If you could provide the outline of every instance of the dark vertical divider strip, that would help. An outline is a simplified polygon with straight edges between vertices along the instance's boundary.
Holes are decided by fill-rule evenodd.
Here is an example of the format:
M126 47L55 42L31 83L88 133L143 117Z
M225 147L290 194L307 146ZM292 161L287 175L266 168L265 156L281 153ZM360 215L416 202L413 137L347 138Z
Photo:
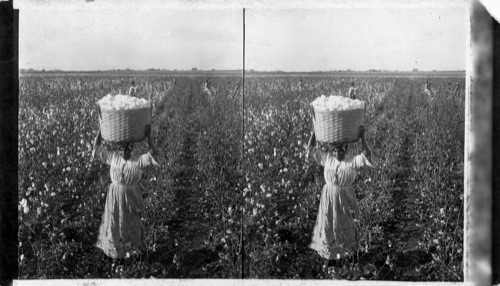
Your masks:
M470 211L465 213L471 216L470 224L467 230L470 243L469 271L471 280L478 285L491 285L491 253L492 235L491 230L492 216L492 156L492 117L493 67L493 60L492 19L485 8L476 0L472 5L471 15L472 19L471 36L474 60L473 72L474 76L471 86L471 127L474 139L472 140L471 153L467 154L471 159L471 181L470 199L467 203L467 207Z
M492 164L493 178L492 185L492 241L492 281L494 285L500 284L500 140L500 73L500 25L497 21L493 21L493 115L492 146L493 151Z
M17 278L18 269L17 248L17 242L18 218L17 207L18 203L17 196L18 140L17 125L18 99L19 81L17 61L18 61L17 45L18 37L18 10L14 11L12 1L0 2L0 123L0 285L7 285L11 284L12 280Z

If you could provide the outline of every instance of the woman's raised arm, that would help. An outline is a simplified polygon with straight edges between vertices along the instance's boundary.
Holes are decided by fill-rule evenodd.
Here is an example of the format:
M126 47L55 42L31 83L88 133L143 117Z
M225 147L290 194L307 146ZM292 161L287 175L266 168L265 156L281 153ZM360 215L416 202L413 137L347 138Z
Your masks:
M308 144L306 148L305 159L307 163L315 162L323 166L324 166L327 154L320 149L316 148L316 137L314 131L312 131L311 134Z
M99 131L95 138L93 143L92 160L94 159L97 148L101 145L102 141L102 138L101 131Z

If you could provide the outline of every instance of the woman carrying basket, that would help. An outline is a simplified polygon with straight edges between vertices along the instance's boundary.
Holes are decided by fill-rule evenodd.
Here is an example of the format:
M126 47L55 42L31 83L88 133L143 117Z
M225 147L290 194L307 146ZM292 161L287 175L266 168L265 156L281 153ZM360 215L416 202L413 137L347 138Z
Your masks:
M153 156L156 154L151 137L151 128L148 124L145 131L149 146L149 152L139 156L132 156L133 143L120 144L117 151L109 151L101 145L102 137L100 131L95 139L92 158L96 157L106 164L110 166L111 183L107 195L105 208L100 227L97 241L95 246L103 250L106 255L114 259L120 259L140 253L144 246L144 230L141 220L141 214L143 203L142 195L138 186L142 173L142 169L149 165L158 165Z
M320 204L311 242L309 246L312 249L317 251L320 256L324 258L329 262L333 262L333 266L337 266L340 259L349 256L357 251L358 233L358 225L359 221L357 203L352 185L357 175L357 171L363 167L372 167L371 160L371 153L366 143L364 135L365 131L364 126L361 126L359 132L363 149L362 153L350 159L345 158L348 147L347 143L339 145L326 145L320 149L316 143L315 133L312 131L306 151L306 162L315 162L324 167L324 175L326 184L323 188L320 200Z

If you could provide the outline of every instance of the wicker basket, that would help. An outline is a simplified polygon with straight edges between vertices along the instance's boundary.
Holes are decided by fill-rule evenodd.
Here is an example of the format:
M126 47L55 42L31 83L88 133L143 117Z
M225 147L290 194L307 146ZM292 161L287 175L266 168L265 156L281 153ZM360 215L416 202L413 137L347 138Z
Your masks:
M151 109L150 107L138 109L126 110L102 110L98 104L99 120L102 138L106 141L116 143L129 143L141 141L145 139L145 131L147 125L151 124Z
M359 127L363 125L365 108L340 111L335 111L317 110L311 107L311 111L313 119L313 124L317 142L340 144L343 143L352 143L359 140Z

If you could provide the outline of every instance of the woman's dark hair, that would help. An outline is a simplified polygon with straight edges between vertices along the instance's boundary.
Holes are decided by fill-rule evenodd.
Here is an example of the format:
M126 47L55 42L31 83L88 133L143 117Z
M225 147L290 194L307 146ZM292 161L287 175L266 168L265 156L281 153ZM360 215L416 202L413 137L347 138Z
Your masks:
M318 142L318 147L322 150L329 153L335 151L339 150L339 149L344 151L345 154L347 154L348 148L348 143L339 144L335 144L329 143Z
M108 146L109 150L113 151L117 151L121 149L121 148L125 148L127 147L133 150L134 144L135 143L109 143Z

